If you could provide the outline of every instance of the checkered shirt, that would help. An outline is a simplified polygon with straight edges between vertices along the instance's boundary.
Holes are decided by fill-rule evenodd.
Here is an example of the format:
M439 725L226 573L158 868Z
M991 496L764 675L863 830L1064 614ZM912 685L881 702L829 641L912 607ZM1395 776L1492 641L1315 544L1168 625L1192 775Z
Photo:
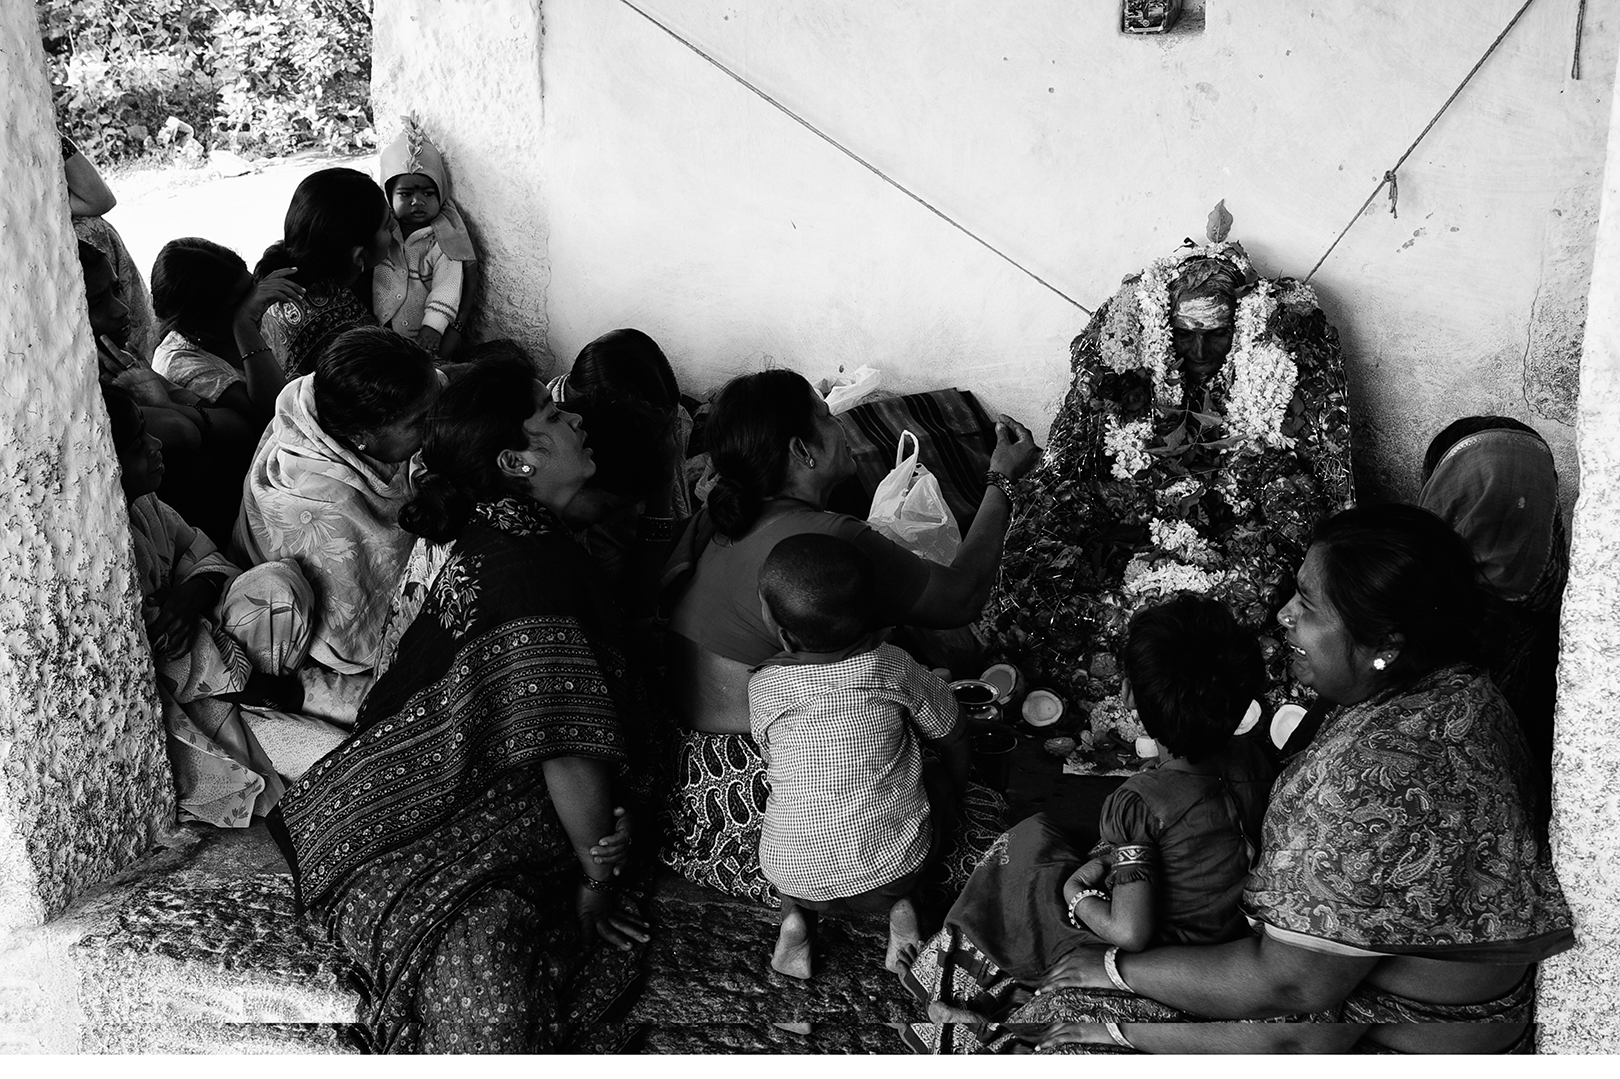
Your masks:
M949 686L897 647L883 645L833 663L768 665L756 671L749 684L751 727L767 761L770 791L764 817L759 859L765 876L785 894L815 902L854 896L888 884L922 866L931 843L928 800L921 782L921 749L913 725L929 740L948 736L959 714Z

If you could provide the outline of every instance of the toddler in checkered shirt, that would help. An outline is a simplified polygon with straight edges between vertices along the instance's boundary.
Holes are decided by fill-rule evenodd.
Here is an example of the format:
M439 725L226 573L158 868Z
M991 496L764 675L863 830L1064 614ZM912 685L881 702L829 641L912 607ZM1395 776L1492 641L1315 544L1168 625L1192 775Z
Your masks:
M820 910L889 911L890 933L886 965L898 974L908 968L923 940L912 890L927 865L939 856L956 797L966 784L969 748L959 710L948 684L873 631L874 570L868 558L850 542L827 534L799 534L778 542L762 565L759 584L764 622L778 635L784 651L754 670L749 686L751 730L765 757L769 790L760 843L760 867L782 896L781 928L771 961L774 970L800 979L811 976L814 924ZM945 769L924 768L919 738L939 747Z

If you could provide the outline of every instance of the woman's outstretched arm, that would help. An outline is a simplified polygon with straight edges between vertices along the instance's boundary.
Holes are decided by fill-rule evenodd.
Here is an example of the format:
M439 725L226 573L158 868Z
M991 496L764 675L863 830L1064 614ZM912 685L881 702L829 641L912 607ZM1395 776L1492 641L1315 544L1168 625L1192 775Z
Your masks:
M998 570L1012 507L1010 500L998 487L987 484L979 509L950 567L930 563L929 581L903 622L926 628L953 628L975 621L987 601ZM1033 467L1039 452L1028 429L1004 414L996 424L996 443L989 469L1016 481Z
M1218 1018L1255 1019L1322 1011L1341 1003L1380 961L1380 957L1334 955L1286 945L1266 936L1253 936L1221 945L1164 947L1117 957L1117 971L1135 993L1195 1014ZM1100 949L1087 949L1063 959L1042 983L1042 990L1066 987L1113 988L1104 966Z

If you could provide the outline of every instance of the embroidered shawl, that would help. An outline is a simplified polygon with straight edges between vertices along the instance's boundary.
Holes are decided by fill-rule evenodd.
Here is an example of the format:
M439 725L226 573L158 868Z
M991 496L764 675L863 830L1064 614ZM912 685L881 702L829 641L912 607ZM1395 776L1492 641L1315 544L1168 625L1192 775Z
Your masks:
M1306 947L1506 963L1533 962L1573 946L1570 913L1553 872L1547 845L1538 841L1532 821L1532 787L1524 741L1512 713L1486 675L1471 666L1452 666L1348 708L1329 720L1312 743L1278 778L1265 819L1260 861L1249 877L1244 900L1247 913L1265 931Z
M574 755L621 762L628 754L624 723L638 708L623 651L619 618L598 575L553 515L527 499L508 499L478 506L413 623L400 641L397 660L367 696L355 733L313 767L290 792L282 807L305 902L320 906L361 869L389 853L427 841L456 847L457 821L544 786L541 764L554 757ZM479 865L479 875L521 874L522 865Z
M412 494L407 466L378 462L350 450L322 429L313 396L313 375L290 381L278 396L275 415L259 447L244 485L242 509L233 534L233 551L245 565L294 557L316 594L315 631L309 657L345 675L369 671L377 659L394 590L416 538L398 527L397 514Z

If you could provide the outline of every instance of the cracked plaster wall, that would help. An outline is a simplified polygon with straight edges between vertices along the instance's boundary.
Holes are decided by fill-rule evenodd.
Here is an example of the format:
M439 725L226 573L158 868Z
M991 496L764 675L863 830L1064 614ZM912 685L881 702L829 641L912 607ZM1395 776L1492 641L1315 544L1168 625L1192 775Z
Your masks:
M1607 156L1579 384L1578 446L1582 491L1575 507L1569 578L1564 601L1556 726L1553 844L1559 876L1576 918L1578 948L1544 964L1538 991L1543 1051L1620 1052L1620 1030L1614 1020L1615 1005L1620 1002L1620 740L1614 736L1620 717L1620 430L1615 421L1620 414L1620 109L1610 119Z
M500 0L476 6L403 0L378 7L374 83L380 128L408 102L421 109L450 148L460 186L487 243L506 231L497 272L521 302L501 298L488 329L545 341L565 366L590 338L619 325L641 326L662 343L685 387L700 392L763 364L791 365L815 378L866 362L880 366L896 391L960 384L1044 434L1068 382L1067 346L1086 316L772 109L616 0ZM1025 0L1015 12L974 0L803 0L755 6L724 0L636 0L641 7L1086 306L1099 305L1126 275L1201 230L1209 207L1224 197L1247 248L1266 272L1303 275L1521 4L1519 0L1481 0L1460 20L1453 6L1378 0L1279 4L1269 0L1210 3L1202 30L1146 40L1118 35L1116 3ZM1574 389L1620 17L1606 4L1587 9L1581 81L1569 77L1577 0L1537 2L1400 172L1399 217L1377 199L1315 278L1327 310L1345 335L1363 496L1413 497L1426 442L1454 417L1501 412L1533 423L1556 449L1569 507L1575 495Z
M174 818L174 797L132 569L128 519L96 378L96 366L33 5L7 0L0 5L0 160L0 441L0 647L0 952L10 931L51 918L82 891L132 862Z

